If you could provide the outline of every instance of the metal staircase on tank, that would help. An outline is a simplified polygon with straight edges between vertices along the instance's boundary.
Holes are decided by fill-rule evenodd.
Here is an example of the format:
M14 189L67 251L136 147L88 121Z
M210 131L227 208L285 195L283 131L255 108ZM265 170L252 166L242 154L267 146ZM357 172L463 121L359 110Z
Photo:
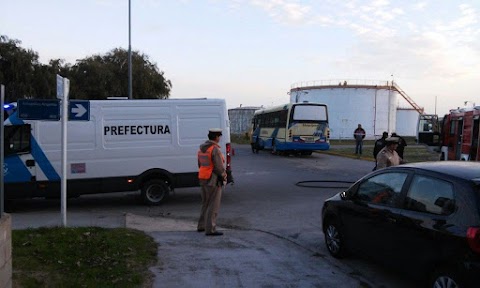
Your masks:
M421 115L425 114L424 112L424 108L420 107L419 105L415 103L413 99L408 96L405 91L403 91L393 80L392 82L392 88L395 88L406 101Z

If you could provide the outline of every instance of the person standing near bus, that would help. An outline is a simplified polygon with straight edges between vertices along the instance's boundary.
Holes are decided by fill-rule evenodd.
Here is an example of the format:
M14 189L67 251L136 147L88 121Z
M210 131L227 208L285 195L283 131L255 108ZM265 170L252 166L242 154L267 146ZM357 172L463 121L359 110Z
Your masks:
M364 129L362 128L361 124L358 124L358 126L355 130L353 135L355 140L356 145L355 150L355 154L361 155L362 153L363 140L365 137L366 133Z
M199 172L198 176L201 189L202 206L197 228L197 232L204 232L208 236L219 236L224 234L216 230L216 221L220 206L222 191L227 179L227 173L224 165L225 159L218 144L222 135L222 129L214 128L209 130L208 139L205 143L201 144L198 153L198 160Z
M260 147L259 146L259 137L260 127L254 127L254 128L251 135L250 139L252 152L258 154L259 152Z

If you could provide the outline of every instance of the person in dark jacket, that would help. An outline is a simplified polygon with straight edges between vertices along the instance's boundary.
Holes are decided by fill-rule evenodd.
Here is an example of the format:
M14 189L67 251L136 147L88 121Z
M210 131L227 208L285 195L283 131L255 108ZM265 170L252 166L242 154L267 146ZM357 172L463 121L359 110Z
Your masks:
M361 124L358 124L358 126L354 131L353 135L355 140L356 145L355 150L355 154L361 155L362 153L363 139L365 138L366 134L365 130L362 128Z
M398 135L394 132L391 135L391 137L398 137L399 140L397 149L396 150L399 156L403 159L404 157L404 150L407 145L405 139Z
M372 170L376 170L377 166L377 156L380 151L386 146L386 139L388 136L388 132L384 131L386 132L383 132L382 137L377 140L376 141L374 145L373 155L375 160L375 166Z

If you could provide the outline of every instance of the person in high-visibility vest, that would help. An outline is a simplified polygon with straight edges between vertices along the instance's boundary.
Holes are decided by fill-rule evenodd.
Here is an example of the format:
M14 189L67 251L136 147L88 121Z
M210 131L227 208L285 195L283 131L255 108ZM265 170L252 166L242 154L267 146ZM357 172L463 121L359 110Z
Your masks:
M198 162L199 172L198 176L201 189L202 206L197 228L197 232L204 232L208 236L219 236L224 234L216 230L216 221L219 211L223 186L224 186L227 180L227 175L225 167L225 159L218 144L222 135L222 130L218 128L209 129L208 139L205 143L201 144L198 153Z

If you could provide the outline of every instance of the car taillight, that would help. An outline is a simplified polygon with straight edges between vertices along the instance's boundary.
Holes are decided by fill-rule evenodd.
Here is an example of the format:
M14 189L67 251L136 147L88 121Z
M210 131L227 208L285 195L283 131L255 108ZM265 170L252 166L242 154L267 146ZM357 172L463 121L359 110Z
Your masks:
M232 144L228 143L226 145L226 168L227 170L231 170L231 145Z
M470 248L474 251L478 253L480 253L480 228L478 227L469 227L467 231L467 241L468 243Z

